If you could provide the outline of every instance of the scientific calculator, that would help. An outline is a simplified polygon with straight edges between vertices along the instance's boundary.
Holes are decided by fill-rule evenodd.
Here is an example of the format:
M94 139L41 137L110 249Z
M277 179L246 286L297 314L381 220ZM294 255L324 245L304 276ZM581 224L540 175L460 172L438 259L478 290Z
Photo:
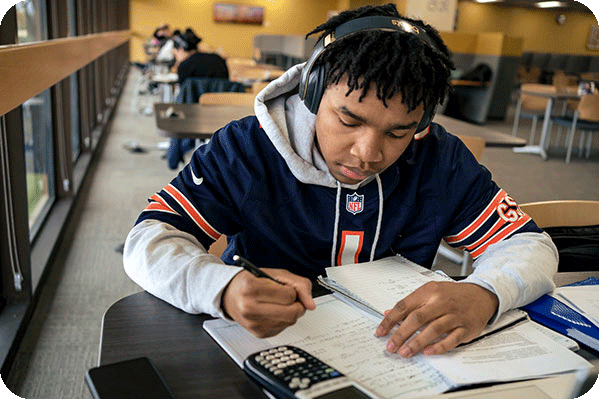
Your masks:
M244 362L244 370L247 375L256 381L275 397L282 398L375 398L356 383L331 366L318 359L302 349L290 345L274 347L252 354Z

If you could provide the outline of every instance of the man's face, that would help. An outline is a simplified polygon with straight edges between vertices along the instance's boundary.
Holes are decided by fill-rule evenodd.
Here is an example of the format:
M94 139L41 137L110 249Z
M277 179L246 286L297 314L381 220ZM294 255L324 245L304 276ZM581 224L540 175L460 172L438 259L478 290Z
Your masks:
M354 90L347 96L348 87L343 77L339 84L329 86L324 93L316 116L316 135L319 149L331 173L338 181L348 184L356 184L370 176L385 170L401 156L408 146L424 113L422 104L410 113L402 102L400 93L386 101L387 107L378 99L372 86L365 97L359 102L361 90Z

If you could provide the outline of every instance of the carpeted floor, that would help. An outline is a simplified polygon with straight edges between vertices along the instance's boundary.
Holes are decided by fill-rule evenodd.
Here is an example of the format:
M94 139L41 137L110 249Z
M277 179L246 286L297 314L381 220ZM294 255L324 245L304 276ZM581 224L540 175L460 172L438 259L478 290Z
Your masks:
M64 244L60 263L52 272L41 296L41 301L19 350L14 365L6 383L22 398L91 398L83 379L86 370L97 364L101 322L103 314L110 305L122 297L140 290L123 272L120 247L130 228L151 194L165 185L176 173L167 168L163 150L158 150L158 144L164 140L157 133L153 116L138 112L140 98L132 98L139 71L132 67L128 81L122 96L97 169L94 174L73 240ZM499 184L520 203L550 199L579 199L598 200L598 146L596 138L591 160L582 160L575 156L570 165L564 164L564 152L552 153L547 162L534 155L514 154L511 149L486 148L482 160ZM509 133L513 122L510 117L508 122L489 122L486 126ZM528 138L529 122L524 119L518 136ZM451 275L456 274L456 266L447 263L442 265ZM132 147L144 151L131 152Z

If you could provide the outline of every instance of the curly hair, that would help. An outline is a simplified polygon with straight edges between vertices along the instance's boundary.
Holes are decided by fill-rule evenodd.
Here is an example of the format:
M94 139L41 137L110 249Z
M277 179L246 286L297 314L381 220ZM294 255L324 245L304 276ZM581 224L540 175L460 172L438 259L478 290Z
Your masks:
M197 36L191 28L187 28L183 34L180 30L177 30L173 33L174 45L175 48L183 48L187 51L193 50L197 50L198 44L203 40Z
M381 6L366 6L353 10L345 11L331 18L308 33L305 37L321 32L318 40L335 31L338 26L353 19L370 16L392 16L408 21L424 30L437 48L433 48L416 35L400 31L395 32L372 30L355 33L332 42L318 59L317 64L325 66L325 85L338 84L343 77L347 76L348 94L354 90L362 90L359 102L366 95L371 83L375 85L377 97L387 106L386 101L398 93L402 95L402 102L412 111L422 103L426 109L442 102L451 89L449 78L454 65L450 58L450 52L435 29L421 21L404 17L399 14L394 3Z

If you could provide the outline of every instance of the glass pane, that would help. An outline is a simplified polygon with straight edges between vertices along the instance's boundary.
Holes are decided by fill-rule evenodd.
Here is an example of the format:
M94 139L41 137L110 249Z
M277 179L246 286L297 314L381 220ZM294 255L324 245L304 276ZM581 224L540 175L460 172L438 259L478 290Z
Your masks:
M47 30L45 22L46 11L45 8L45 2L38 0L27 0L16 3L17 22L18 34L18 43L26 43L39 41L47 39Z
M29 224L32 238L41 223L55 197L54 186L54 180L51 106L50 101L50 91L46 90L39 95L28 100L22 105L23 115L23 126L28 198Z
M71 133L72 161L75 162L80 154L80 127L79 104L79 95L78 74L76 72L70 76L70 97Z
M33 238L50 207L55 197L54 187L53 148L53 140L50 90L46 90L40 94L26 101L22 106L26 170L30 235ZM26 43L47 40L47 34L45 0L26 0L16 4L18 37L18 43Z

